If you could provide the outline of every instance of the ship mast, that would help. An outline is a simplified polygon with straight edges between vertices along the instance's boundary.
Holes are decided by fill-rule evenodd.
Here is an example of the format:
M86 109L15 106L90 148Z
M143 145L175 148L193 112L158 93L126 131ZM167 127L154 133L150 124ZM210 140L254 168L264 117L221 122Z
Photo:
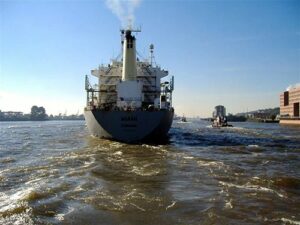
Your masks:
M152 67L153 63L155 63L154 50L154 45L152 44L151 43L149 47L150 53L150 64Z

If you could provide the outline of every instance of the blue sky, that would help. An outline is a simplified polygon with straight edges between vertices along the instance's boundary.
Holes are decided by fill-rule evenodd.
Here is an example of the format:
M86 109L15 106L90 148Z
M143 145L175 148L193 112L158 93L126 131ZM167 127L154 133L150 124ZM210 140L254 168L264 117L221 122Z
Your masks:
M279 106L279 94L291 84L300 83L300 1L180 1L142 1L135 11L135 24L142 27L142 32L137 35L138 52L147 58L149 44L154 43L156 62L175 76L174 106L176 113L180 115L184 113L189 116L210 116L214 106L220 104L224 104L228 112L235 113L250 110ZM81 113L85 104L84 75L89 74L90 70L118 55L120 48L120 38L119 31L121 24L117 17L110 11L104 1L67 0L63 1L54 0L6 1L0 0L0 110L17 110L28 112L33 104L45 106L47 113Z

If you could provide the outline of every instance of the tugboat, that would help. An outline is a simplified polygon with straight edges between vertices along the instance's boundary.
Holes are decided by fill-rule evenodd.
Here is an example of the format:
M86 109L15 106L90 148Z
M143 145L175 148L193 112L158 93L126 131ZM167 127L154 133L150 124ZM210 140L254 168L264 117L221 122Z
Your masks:
M222 117L218 116L213 120L212 127L217 127L215 128L222 127L232 127L232 125L227 123L227 119L225 115L225 117Z
M174 109L172 106L172 93L174 89L174 79L173 75L169 81L161 82L161 79L169 75L168 71L161 68L155 64L154 55L154 45L150 44L150 56L149 60L141 60L136 57L136 39L133 33L141 31L128 28L121 31L122 58L113 59L106 67L102 65L90 72L98 78L98 85L91 85L87 75L85 81L85 87L87 94L86 106L84 110L84 114L87 126L89 131L93 136L117 140L123 142L140 142L146 140L155 141L160 139L166 137L169 130L172 124L174 113Z
M187 122L187 120L185 116L183 115L181 119L182 122Z
M226 108L224 106L220 105L219 105L217 106L216 106L214 111L213 114L213 120L212 127L218 128L223 127L231 127L233 126L227 123L226 112Z

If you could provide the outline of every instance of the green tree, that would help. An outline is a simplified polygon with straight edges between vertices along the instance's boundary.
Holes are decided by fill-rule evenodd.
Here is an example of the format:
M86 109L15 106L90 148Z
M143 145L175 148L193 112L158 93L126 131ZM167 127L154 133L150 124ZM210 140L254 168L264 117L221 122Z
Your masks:
M46 120L47 116L46 111L44 107L32 106L31 110L31 114L30 116L31 120Z

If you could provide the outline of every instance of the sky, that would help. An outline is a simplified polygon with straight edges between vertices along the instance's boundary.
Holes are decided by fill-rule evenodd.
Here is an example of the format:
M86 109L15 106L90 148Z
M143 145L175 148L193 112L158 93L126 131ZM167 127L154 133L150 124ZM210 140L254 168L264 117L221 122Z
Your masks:
M151 43L155 45L154 55L157 63L175 77L175 89L173 95L173 104L177 115L207 117L211 115L215 105L223 104L229 113L235 113L279 106L279 94L289 86L300 82L300 1L240 0L219 1L181 0L134 0L135 6L133 13L135 26L141 27L142 32L137 34L137 51L146 58L149 54L148 49ZM107 64L120 53L120 29L124 24L111 9L106 1L82 0L0 0L0 110L6 111L10 110L28 113L33 105L44 106L48 114L68 113L66 114L82 113L85 105L86 95L84 88L84 76L102 63Z

